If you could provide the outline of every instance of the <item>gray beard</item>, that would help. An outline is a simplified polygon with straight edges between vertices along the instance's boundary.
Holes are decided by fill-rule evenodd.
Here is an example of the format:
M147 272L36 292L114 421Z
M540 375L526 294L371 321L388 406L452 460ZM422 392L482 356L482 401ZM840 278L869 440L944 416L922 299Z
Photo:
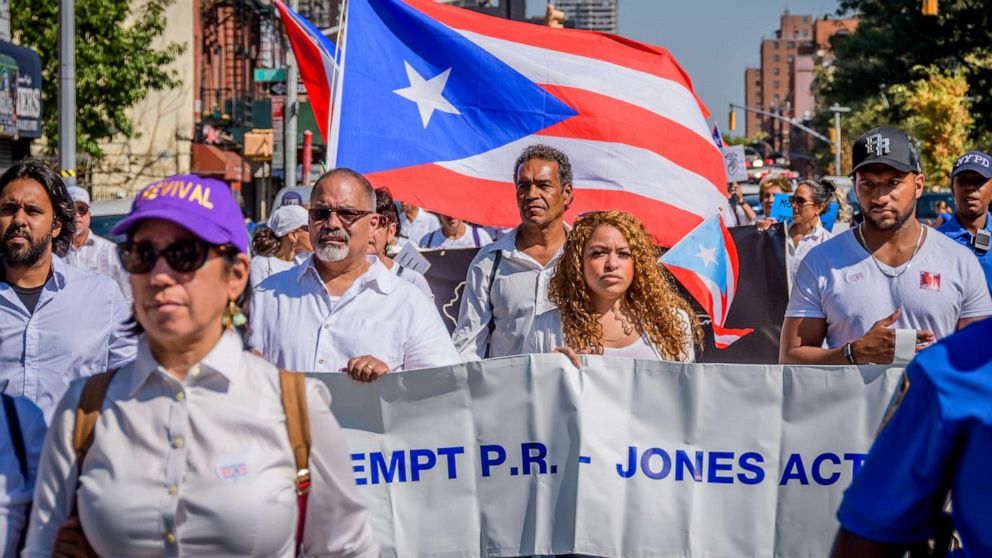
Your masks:
M345 259L349 253L349 247L346 245L339 247L319 244L315 249L315 254L318 259L325 262L336 262Z

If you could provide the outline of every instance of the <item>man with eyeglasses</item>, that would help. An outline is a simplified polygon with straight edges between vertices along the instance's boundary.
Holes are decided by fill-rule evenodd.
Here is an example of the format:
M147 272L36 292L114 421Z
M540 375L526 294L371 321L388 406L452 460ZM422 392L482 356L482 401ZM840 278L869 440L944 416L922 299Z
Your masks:
M992 231L989 208L992 201L992 155L978 151L972 151L958 158L951 173L952 186L955 208L953 216L939 227L938 230L969 249L975 254L984 273L987 285L992 292Z
M69 264L91 272L109 277L118 285L129 305L132 303L133 298L128 274L122 268L117 253L116 245L110 241L93 233L90 228L91 220L91 203L89 193L83 188L75 186L67 188L73 201L75 209L75 231L67 254L65 258Z
M273 275L261 283L253 293L250 334L250 344L276 365L288 369L319 372L346 372L356 380L370 382L390 371L437 367L461 362L434 304L415 286L397 277L374 256L367 254L371 236L380 219L376 212L376 195L365 176L349 169L339 168L328 172L317 181L310 200L309 227L314 254L299 266Z
M884 127L871 130L858 137L852 149L854 185L864 217L862 224L813 248L801 263L795 279L781 332L780 362L786 364L885 364L910 361L914 353L968 324L992 314L992 299L977 261L968 250L915 218L916 203L923 191L924 180L917 151L910 138L900 130Z
M37 160L25 160L14 165L0 177L0 271L0 382L8 380L7 394L23 395L40 407L48 421L71 380L119 367L136 358L136 339L126 333L130 310L119 288L111 279L69 265L62 260L69 248L75 227L73 203L59 175Z

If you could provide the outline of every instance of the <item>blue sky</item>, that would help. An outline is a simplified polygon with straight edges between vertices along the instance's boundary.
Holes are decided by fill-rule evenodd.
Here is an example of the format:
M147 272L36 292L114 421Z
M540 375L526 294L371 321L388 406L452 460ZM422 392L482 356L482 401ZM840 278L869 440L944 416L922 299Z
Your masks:
M691 78L697 93L726 133L729 103L744 104L744 67L758 65L760 40L772 37L778 28L779 17L786 6L794 14L807 14L819 17L826 13L834 14L839 4L836 0L651 0L619 0L619 34L632 39L668 48ZM529 0L528 11L543 11L545 2L540 0ZM739 113L737 135L741 130L744 115Z

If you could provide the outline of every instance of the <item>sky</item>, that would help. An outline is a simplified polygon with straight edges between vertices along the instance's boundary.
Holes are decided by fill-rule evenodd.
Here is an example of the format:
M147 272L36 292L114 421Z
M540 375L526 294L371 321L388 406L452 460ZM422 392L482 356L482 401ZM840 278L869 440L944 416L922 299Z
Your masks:
M743 113L738 112L738 130L732 133L727 132L728 108L730 103L744 105L744 71L747 66L759 66L759 51L761 38L774 38L782 11L787 7L792 14L820 17L825 14L835 14L838 4L836 0L618 0L619 34L632 39L663 47L669 50L693 81L695 91L711 112L711 121L718 121L725 134L740 135L743 125ZM529 0L528 11L536 9L534 0Z

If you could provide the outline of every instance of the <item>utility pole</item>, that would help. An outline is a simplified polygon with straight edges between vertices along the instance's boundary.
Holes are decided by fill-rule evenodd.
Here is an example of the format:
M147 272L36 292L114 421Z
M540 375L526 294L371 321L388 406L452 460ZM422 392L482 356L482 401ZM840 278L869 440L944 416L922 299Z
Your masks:
M512 0L503 0L505 3L505 18L509 20L512 20Z
M293 187L297 184L296 170L297 158L297 125L298 103L298 69L295 56L291 49L286 49L286 100L284 110L284 186ZM292 11L298 11L298 0L291 0L289 4Z
M841 174L841 135L840 112L850 112L850 107L842 107L835 103L831 106L827 108L834 113L834 137L835 143L834 147L835 155L835 175L840 176Z
M74 0L60 0L59 13L59 119L58 127L59 137L59 165L64 182L67 187L76 185L76 117L75 84Z

